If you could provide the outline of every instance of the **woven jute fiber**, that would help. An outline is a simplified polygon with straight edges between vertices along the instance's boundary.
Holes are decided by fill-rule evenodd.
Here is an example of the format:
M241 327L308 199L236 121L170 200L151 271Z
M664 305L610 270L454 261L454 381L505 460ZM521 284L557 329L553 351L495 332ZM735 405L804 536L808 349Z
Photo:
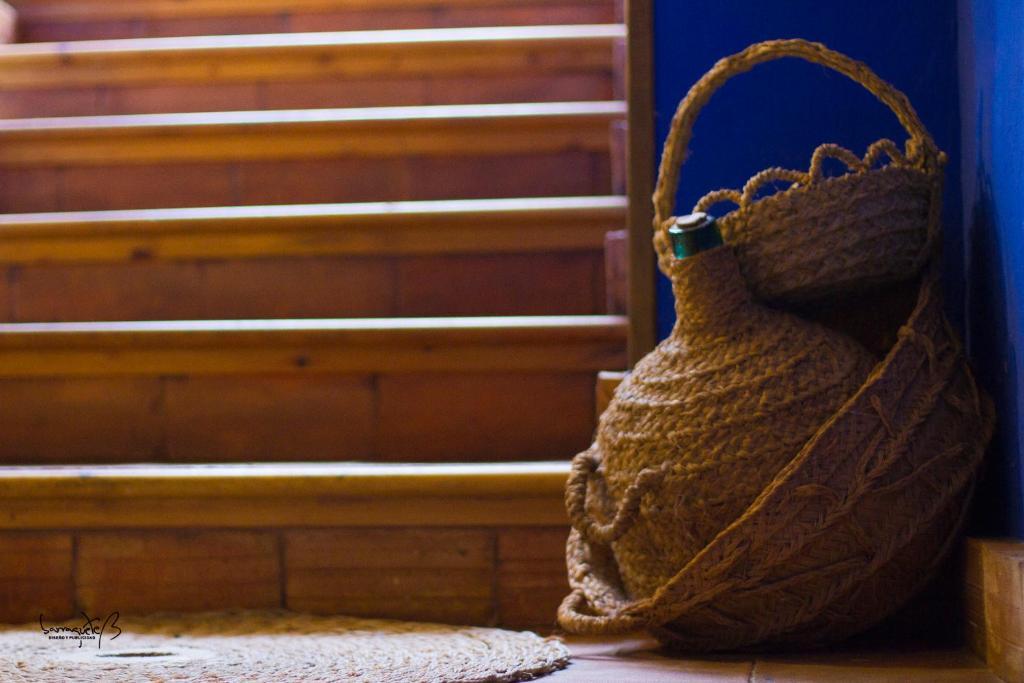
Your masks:
M672 263L671 275L676 299L677 322L670 336L637 364L602 417L593 447L576 458L567 497L571 520L589 539L612 545L624 586L631 595L650 595L746 509L809 438L862 384L877 360L852 339L791 315L767 308L753 301L740 274L733 251L727 246ZM600 524L592 513L610 519L613 499L623 510L613 522ZM637 514L642 495L650 496L641 516Z
M697 201L695 211L705 211L724 201L739 206L718 220L724 239L735 247L742 271L756 297L765 301L796 302L911 278L925 265L940 238L940 220L945 154L938 149L905 95L878 77L869 67L818 44L799 39L761 42L718 62L692 87L677 109L666 141L655 197L655 245L663 268L673 259L666 230L672 223L680 170L699 113L715 92L730 79L762 63L792 56L833 69L862 85L892 110L909 135L902 148L885 138L870 145L863 158L836 144L823 144L814 151L807 171L769 167L753 176L741 190L715 190ZM828 164L838 165L842 174L829 176ZM766 192L782 182L789 188L773 194Z
M853 345L747 308L740 270L749 278L743 247L729 245L682 260L673 258L665 230L681 152L669 143L662 160L655 242L662 271L672 280L678 321L670 336L638 363L616 391L599 424L594 444L574 459L565 499L573 527L566 550L571 592L559 607L559 624L572 633L607 634L646 629L668 645L689 651L824 644L866 629L900 607L924 585L947 554L961 526L984 449L992 435L993 405L978 389L958 341L943 314L936 251L907 263L902 278L919 277L917 302L884 357L863 377L864 356ZM855 65L818 45L795 40L757 45L739 55L742 66L780 55L803 56L871 82ZM828 269L793 270L786 266L779 278L806 271L807 283L789 280L788 286L826 291L836 282ZM861 262L847 260L846 286L876 284L874 255ZM813 237L792 233L778 237L795 251L817 243ZM797 208L855 230L843 216L804 205ZM909 142L907 158L919 159L927 138ZM912 109L893 106L906 126ZM855 171L851 174L878 179L876 171ZM883 231L891 216L871 224ZM691 92L687 99L697 101L710 95ZM700 331L717 319L715 332ZM931 263L922 275L919 263Z
M646 629L670 646L687 650L718 650L778 646L812 646L838 640L867 628L896 610L924 586L950 550L964 518L983 451L992 434L994 415L990 400L979 392L955 335L943 315L937 268L922 280L917 306L899 332L897 343L854 395L823 423L736 519L726 519L714 537L654 590L634 591L626 587L623 576L666 572L660 545L672 547L675 535L685 535L695 503L677 499L677 491L662 492L653 473L686 471L688 464L671 455L668 465L642 471L624 493L587 509L585 521L576 521L566 550L572 592L559 609L559 623L570 632L610 634ZM645 531L654 543L623 545L636 521L622 526L618 543L591 532L613 517L599 509L635 510L632 520L659 516L657 528ZM657 448L671 427L653 420L634 417L632 453ZM654 384L672 370L640 364L621 386L624 399L638 383ZM708 489L729 490L735 482L712 468L704 471ZM577 456L576 472L593 472L594 449ZM615 434L601 438L609 423L602 417L597 442L599 450L615 443ZM578 492L571 482L566 494L572 512ZM618 391L607 412L617 412ZM674 520L661 514L665 509L678 512Z
M341 617L319 617L280 612L240 612L122 618L117 623L122 633L112 640L115 630L107 628L100 648L95 641L48 640L37 624L0 629L0 680L7 682L62 682L104 683L136 681L255 682L349 682L384 683L490 681L499 682L529 680L565 666L570 656L562 643L530 633L494 629ZM81 622L69 622L68 626L82 626Z

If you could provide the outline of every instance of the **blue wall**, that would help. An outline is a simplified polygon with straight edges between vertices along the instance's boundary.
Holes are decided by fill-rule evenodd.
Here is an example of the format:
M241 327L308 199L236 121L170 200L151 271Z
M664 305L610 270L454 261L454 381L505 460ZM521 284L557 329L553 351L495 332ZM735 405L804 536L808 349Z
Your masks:
M999 420L978 500L976 530L985 534L1024 536L1024 476L1021 466L1022 427L1018 410L1021 399L1022 360L1015 347L1024 339L1024 322L1021 315L1024 280L1024 84L1024 4L1019 0L960 0L960 38L962 141L962 179L966 251L968 347L981 380L996 400Z
M882 77L906 93L941 149L948 153L946 209L948 220L947 251L960 253L959 136L956 45L957 22L955 0L862 0L858 2L823 2L819 0L786 0L782 3L757 0L654 0L654 76L657 146L660 151L672 114L689 87L718 59L763 39L799 37L818 41L869 64ZM824 142L837 142L862 155L867 145L884 135L902 143L907 137L884 105L846 77L816 66L790 59L762 65L730 82L712 98L696 125L681 179L678 210L689 210L700 196L712 189L740 186L756 171L773 165L806 170L814 147ZM658 278L658 327L661 337L670 331L674 315L668 283ZM962 293L958 259L949 266L951 311L958 322Z
M996 399L1000 422L979 497L974 533L1024 535L1024 474L1021 467L1022 427L1019 420L1021 362L1014 346L1024 338L1021 302L1024 267L1024 0L863 0L859 2L728 0L655 0L655 100L658 149L662 146L674 108L687 90L715 60L762 39L796 37L816 40L864 62L907 94L940 147L949 154L945 207L946 297L953 323L963 330L981 382ZM837 142L861 154L871 141L885 135L901 143L906 137L886 109L845 77L793 60L764 65L737 78L714 96L696 126L679 193L679 210L688 210L703 193L719 187L740 187L753 172L772 165L805 169L813 148L823 141ZM670 330L674 315L668 282L658 277L658 326L662 337Z

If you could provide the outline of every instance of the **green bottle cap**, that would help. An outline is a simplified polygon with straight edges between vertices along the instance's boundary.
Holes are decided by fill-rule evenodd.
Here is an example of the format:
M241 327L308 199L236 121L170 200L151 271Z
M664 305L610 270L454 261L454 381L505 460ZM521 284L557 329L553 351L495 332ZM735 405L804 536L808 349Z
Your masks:
M715 218L703 212L698 212L679 217L668 230L672 245L675 258L683 259L725 244L722 237Z

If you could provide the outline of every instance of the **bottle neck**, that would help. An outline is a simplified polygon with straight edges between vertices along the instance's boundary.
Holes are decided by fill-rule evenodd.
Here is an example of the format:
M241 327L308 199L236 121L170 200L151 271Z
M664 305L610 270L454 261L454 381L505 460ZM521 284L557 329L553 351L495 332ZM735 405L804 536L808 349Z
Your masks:
M671 279L675 298L676 322L673 334L686 334L705 332L716 327L727 326L738 310L752 303L752 298L741 273L733 250L728 246L721 246L691 257L674 261L671 268Z

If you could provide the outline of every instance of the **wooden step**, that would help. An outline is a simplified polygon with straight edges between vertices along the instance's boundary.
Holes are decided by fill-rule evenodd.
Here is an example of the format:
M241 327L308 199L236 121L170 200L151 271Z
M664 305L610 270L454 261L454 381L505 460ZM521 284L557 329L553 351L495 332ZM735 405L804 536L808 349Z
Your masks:
M10 0L19 12L21 39L25 42L165 36L270 33L338 30L436 28L466 26L609 23L616 20L616 0L131 0Z
M562 459L587 446L594 427L594 375L599 369L624 365L625 318L609 316L524 317L0 324L0 423L0 463L170 462L364 459L386 461Z
M0 120L0 209L6 212L321 202L608 194L610 188L609 125L625 114L622 102L576 102L165 114Z
M285 608L298 611L553 630L556 606L568 591L564 555L568 530L563 496L569 463L522 462L501 464L370 465L362 463L52 467L0 467L0 494L5 504L0 520L0 621L37 623L76 617L81 610L101 620L114 610L127 630L134 616L150 612ZM645 683L653 681L804 682L999 683L983 662L959 647L939 649L929 643L883 640L870 634L833 650L705 656L665 655L649 637L568 638L575 659L569 669L551 675L552 680Z
M400 316L597 314L604 312L602 242L605 233L624 225L626 206L624 197L579 197L353 204L259 206L0 215L0 322L42 321Z
M522 102L612 99L613 50L626 34L623 25L584 25L220 36L9 45L0 50L0 117L67 116L250 109L248 110L496 102Z
M0 517L0 621L62 620L82 609L97 614L117 610L125 617L151 611L286 607L300 611L524 627L553 627L556 606L567 589L563 551L567 533L563 497L568 462L459 465L282 464L221 466L0 467L0 490L5 510Z

